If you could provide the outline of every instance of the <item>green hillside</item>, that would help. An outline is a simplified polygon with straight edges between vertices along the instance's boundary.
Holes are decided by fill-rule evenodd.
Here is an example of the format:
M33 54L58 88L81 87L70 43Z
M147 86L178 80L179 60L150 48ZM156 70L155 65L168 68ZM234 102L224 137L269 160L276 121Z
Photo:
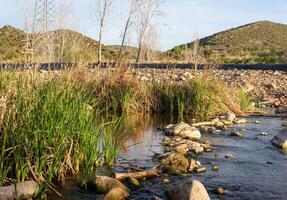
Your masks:
M54 35L55 52L61 52L61 56L59 56L59 61L64 61L68 62L82 60L89 62L97 62L98 42L93 39L83 35L75 31L70 30L66 29L57 30L49 33ZM24 48L27 36L25 32L19 29L15 28L11 26L5 26L0 29L0 62L20 62L24 61ZM103 56L105 61L109 61L115 58L118 54L120 47L116 45L103 45ZM124 53L124 58L129 58L134 57L134 53L136 49L131 47L127 47ZM31 33L29 36L32 37Z
M266 21L260 21L221 32L202 39L200 41L200 50L206 59L211 62L230 63L287 63L287 25ZM186 47L193 47L194 42L192 42L187 44L178 46L169 51L170 55L176 58L183 57Z

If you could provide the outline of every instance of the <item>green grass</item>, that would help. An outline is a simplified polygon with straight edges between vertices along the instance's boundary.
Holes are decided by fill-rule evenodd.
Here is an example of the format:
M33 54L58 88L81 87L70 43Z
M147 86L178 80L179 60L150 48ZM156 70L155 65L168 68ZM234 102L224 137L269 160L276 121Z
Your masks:
M1 147L0 162L0 184L5 184L11 180L18 181L33 179L43 184L43 192L53 180L64 181L67 176L73 176L81 174L88 178L98 166L111 166L118 154L121 143L125 141L128 133L131 129L129 121L126 117L132 114L163 113L181 118L185 116L202 120L214 115L227 111L240 112L240 96L236 96L233 90L227 88L222 84L214 81L207 76L199 77L192 81L180 84L164 82L142 82L134 78L129 70L118 70L106 74L102 73L90 72L85 69L75 69L70 71L50 72L25 71L21 72L13 71L0 71L0 125L0 143Z

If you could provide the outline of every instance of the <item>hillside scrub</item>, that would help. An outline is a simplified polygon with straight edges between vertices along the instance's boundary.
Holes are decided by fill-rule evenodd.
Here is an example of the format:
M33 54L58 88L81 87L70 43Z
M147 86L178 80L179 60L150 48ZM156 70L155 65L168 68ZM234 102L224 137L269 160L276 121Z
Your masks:
M96 167L104 165L111 166L119 150L119 137L123 137L124 128L119 117L125 115L144 113L167 113L173 115L187 115L193 118L202 119L230 110L236 113L241 113L240 102L240 93L227 88L220 83L214 81L207 76L194 78L195 80L181 84L173 83L142 82L132 76L131 71L127 68L122 67L115 70L102 72L92 71L82 68L58 72L29 70L25 71L0 71L0 125L0 142L1 146L0 163L0 184L6 184L12 180L19 181L33 179L40 183L46 183L42 189L47 189L52 180L64 181L66 176L82 174L87 177L94 171Z

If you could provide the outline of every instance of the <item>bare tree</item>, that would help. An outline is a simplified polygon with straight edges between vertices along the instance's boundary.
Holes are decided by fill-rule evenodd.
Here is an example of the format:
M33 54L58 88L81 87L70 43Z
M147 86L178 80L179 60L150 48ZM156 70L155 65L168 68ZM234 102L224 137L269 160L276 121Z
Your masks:
M138 63L140 61L144 40L146 36L148 28L150 25L152 20L155 16L160 14L159 8L160 6L163 2L162 0L143 0L139 9L139 10L136 22L136 30L137 34L138 50L136 59L136 63Z
M117 60L119 60L121 59L121 55L126 41L126 37L128 32L128 29L131 27L133 19L135 16L141 5L143 1L144 0L129 0L129 10L128 15L126 20L123 34L122 39L121 46L118 55Z
M98 62L101 63L102 61L102 39L104 30L105 22L106 19L109 14L110 9L112 5L113 5L116 0L95 0L96 6L96 12L97 18L99 21L99 43L98 58Z

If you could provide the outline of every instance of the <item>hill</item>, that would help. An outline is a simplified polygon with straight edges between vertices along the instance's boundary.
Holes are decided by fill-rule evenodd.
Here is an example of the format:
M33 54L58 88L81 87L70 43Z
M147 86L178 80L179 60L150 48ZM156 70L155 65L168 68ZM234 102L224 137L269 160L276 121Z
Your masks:
M59 61L65 61L69 62L76 61L81 59L90 62L96 62L97 60L98 42L95 40L75 31L70 30L66 29L61 29L48 33L54 35L55 51L61 54ZM19 29L15 28L11 26L5 26L0 29L0 62L20 62L24 61L24 47L26 43L27 34L23 31ZM117 56L120 48L120 46L114 45L103 45L103 56L106 61L111 60ZM126 52L125 50L124 56L129 58L134 57L136 48L130 47L126 47ZM33 35L29 33L29 37L33 37Z
M228 63L287 63L287 25L266 21L260 21L235 28L234 28L203 38L199 40L200 50L206 59L211 62ZM194 42L190 43L178 46L169 51L168 51L170 55L177 58L182 57L186 47L193 48Z

